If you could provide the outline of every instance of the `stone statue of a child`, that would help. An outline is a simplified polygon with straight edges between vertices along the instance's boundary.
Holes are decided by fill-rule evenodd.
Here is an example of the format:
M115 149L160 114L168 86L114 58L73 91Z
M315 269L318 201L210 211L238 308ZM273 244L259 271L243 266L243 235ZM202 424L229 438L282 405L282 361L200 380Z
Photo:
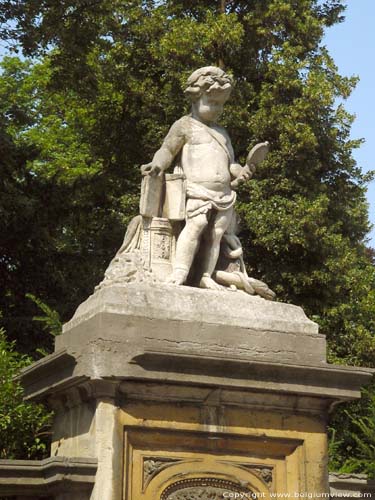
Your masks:
M251 177L253 171L247 166L243 167L235 162L233 150L230 139L225 129L215 123L223 110L223 106L229 97L232 89L232 80L222 69L210 66L198 69L188 78L186 92L192 102L192 111L190 115L182 117L172 125L161 147L155 154L151 163L142 166L142 174L147 175L158 175L168 169L178 156L186 181L187 191L186 214L186 224L178 238L173 273L168 282L180 285L185 283L198 249L201 257L200 267L202 272L199 285L204 288L215 289L222 288L212 277L219 256L221 240L233 217L236 194L233 188Z

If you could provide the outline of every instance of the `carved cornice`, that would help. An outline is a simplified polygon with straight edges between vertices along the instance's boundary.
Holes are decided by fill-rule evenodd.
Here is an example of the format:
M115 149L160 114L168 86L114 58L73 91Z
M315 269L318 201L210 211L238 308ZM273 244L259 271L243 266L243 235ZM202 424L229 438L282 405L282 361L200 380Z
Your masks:
M47 399L48 404L54 411L64 411L91 400L112 400L114 404L117 404L117 398L120 382L115 380L99 379L93 380L83 380L78 386L69 387L53 393Z

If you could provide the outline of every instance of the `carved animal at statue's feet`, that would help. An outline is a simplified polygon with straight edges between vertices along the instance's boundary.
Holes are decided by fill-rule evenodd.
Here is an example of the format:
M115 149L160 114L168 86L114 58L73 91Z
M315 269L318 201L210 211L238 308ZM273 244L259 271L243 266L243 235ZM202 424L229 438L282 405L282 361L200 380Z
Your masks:
M257 294L264 298L268 300L274 300L276 296L275 292L274 292L269 288L267 284L260 280L258 280L254 278L248 277L248 283L250 284Z

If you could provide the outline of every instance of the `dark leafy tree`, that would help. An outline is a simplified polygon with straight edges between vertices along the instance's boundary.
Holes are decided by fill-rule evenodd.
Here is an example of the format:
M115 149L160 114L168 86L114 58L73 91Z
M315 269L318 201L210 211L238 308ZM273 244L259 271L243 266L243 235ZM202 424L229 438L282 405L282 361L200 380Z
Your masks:
M24 368L32 362L31 358L17 353L14 349L14 344L7 341L3 330L0 330L0 447L0 459L9 459L22 457L32 459L43 458L47 451L46 438L49 434L52 414L47 412L43 406L24 402L22 386L13 378L19 373L20 369Z

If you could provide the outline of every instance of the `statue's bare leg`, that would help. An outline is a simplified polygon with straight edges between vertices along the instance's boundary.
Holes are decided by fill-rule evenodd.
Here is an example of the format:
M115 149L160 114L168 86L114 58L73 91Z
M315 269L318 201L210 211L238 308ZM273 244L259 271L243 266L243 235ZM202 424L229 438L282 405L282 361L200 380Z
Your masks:
M208 221L207 214L200 214L195 217L187 219L186 224L184 228L179 236L177 241L175 262L173 268L173 272L167 282L178 285L182 285L186 280L198 248L203 230L207 227Z
M223 288L213 280L212 275L215 269L219 255L220 249L220 242L231 221L233 214L233 208L232 208L225 211L217 212L212 222L206 233L202 242L203 257L202 266L203 274L200 283L200 287L216 290L222 290Z

